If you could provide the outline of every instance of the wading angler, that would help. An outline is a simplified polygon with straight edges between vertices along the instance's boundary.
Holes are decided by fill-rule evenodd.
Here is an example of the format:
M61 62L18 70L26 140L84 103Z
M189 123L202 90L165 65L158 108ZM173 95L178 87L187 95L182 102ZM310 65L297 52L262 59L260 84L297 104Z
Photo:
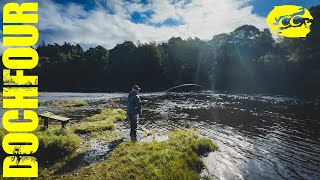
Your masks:
M30 76L26 76L26 71L30 70L36 67L39 59L37 51L31 47L37 43L39 36L38 31L34 24L38 23L38 2L30 3L26 2L21 4L15 3L7 3L3 8L3 46L8 48L3 52L2 61L5 68L3 71L3 109L7 109L2 117L2 124L4 128L9 133L2 139L2 148L8 155L3 162L3 177L38 177L38 164L35 158L33 157L38 148L39 143L37 138L32 132L38 128L38 117L35 110L38 108L38 76L34 75ZM18 116L22 113L22 117Z

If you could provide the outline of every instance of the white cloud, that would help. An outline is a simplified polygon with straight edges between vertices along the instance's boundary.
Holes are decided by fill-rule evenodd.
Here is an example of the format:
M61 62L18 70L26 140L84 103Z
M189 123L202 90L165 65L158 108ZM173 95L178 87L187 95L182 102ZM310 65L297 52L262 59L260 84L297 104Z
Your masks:
M162 23L167 19L180 20L177 10L178 11L181 9L177 7L176 8L175 4L170 3L170 1L166 0L153 0L151 6L152 9L155 13L150 20L150 22L155 23Z
M137 0L133 1L119 0L97 0L97 6L94 10L86 11L81 5L75 4L62 5L54 3L49 0L44 1L40 1L39 22L38 26L40 33L40 39L48 43L62 43L65 41L73 43L74 42L79 43L86 48L92 46L101 45L107 48L112 48L118 43L128 40L135 42L139 40L142 42L154 41L159 42L166 41L174 36L179 36L183 38L192 37L198 37L204 40L209 40L215 35L220 33L229 32L242 25L247 24L251 24L261 28L266 28L265 19L251 13L252 7L246 5L247 0L170 0L153 0L148 4L142 4ZM130 20L132 12L146 12L153 11L152 16L147 20L146 24L135 24ZM172 19L183 23L182 25L174 26L163 26L157 27L150 25L153 23L162 23L167 19Z

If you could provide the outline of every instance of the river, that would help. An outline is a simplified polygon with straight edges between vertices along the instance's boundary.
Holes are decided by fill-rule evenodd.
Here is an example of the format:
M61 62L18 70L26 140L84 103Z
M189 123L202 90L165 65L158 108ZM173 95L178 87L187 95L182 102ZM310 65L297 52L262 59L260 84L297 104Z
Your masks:
M207 167L203 174L219 179L320 179L320 98L293 98L281 96L252 95L238 94L217 94L210 92L201 92L199 93L164 93L141 94L141 98L148 101L143 106L143 114L140 122L148 129L154 129L159 132L164 132L177 128L193 128L197 130L203 135L209 137L217 143L219 150L203 158ZM96 109L102 109L110 98L124 98L127 94L117 93L113 94L99 93L40 93L39 101L64 100L86 100L90 103L84 107L76 107L68 112L60 112L60 114L66 114L75 119L79 119ZM55 112L59 110L42 107L39 111L47 110ZM123 105L124 101L117 101Z

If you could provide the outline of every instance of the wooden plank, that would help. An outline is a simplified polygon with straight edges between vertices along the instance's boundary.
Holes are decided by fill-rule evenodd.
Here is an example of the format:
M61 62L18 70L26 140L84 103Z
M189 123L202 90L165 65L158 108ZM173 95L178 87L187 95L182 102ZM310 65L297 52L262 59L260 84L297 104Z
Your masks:
M69 118L60 116L50 113L43 113L38 115L41 117L43 117L56 120L61 121L68 121L71 119Z

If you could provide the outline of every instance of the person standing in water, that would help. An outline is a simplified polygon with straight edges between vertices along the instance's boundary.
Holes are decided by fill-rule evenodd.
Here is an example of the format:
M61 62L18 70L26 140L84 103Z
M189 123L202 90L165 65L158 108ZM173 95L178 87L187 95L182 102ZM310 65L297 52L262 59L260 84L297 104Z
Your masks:
M130 132L130 136L132 141L136 141L137 139L137 131L136 131L139 118L139 114L140 116L142 112L141 107L141 101L139 96L138 96L140 88L136 85L135 84L132 88L132 90L129 94L128 96L127 109L127 114L129 118L130 122L130 128L131 128Z

